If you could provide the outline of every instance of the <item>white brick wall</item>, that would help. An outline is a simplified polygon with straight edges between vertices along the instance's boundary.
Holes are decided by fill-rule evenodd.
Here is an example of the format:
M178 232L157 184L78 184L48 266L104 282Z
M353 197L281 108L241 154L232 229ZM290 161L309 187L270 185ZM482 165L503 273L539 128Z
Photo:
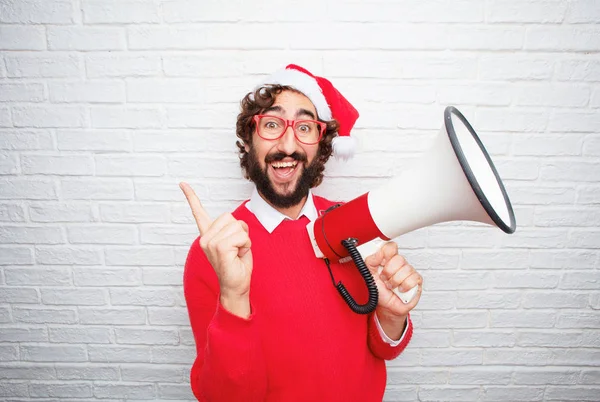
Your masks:
M230 210L249 195L251 186L242 179L236 159L234 128L239 99L263 76L292 61L333 80L362 113L354 134L361 142L361 153L349 164L332 161L319 194L348 200L377 186L426 150L441 124L443 107L453 103L468 117L488 147L511 195L520 227L513 236L472 224L450 224L418 230L398 239L403 252L425 276L425 293L414 317L415 339L404 355L390 363L386 401L599 401L600 393L600 1L594 0L321 1L61 0L0 0L0 399L13 400L141 400L192 400L187 378L195 351L180 284L185 256L197 232L177 183L183 179L192 183L212 215Z

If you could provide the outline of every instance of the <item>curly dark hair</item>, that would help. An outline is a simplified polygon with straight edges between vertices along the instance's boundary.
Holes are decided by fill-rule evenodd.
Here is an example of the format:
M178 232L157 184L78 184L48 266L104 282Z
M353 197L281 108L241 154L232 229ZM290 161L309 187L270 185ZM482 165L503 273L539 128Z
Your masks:
M284 91L292 91L298 93L302 93L291 86L271 85L267 85L257 89L253 92L248 93L241 101L241 111L237 117L236 130L236 134L239 139L236 143L239 150L240 165L244 173L244 178L249 179L249 164L248 160L249 154L245 149L245 145L251 146L252 142L252 136L256 127L252 116L262 113L274 104L277 96ZM312 162L317 165L318 173L311 184L311 188L318 186L322 181L325 164L329 159L333 151L332 142L337 133L339 126L337 120L326 121L317 117L319 121L325 122L327 126L324 134L319 144L316 159Z

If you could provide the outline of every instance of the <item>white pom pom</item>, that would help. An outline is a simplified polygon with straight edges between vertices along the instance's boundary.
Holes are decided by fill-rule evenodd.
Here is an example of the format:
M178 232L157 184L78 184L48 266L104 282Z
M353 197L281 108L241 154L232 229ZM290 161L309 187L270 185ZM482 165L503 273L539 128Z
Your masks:
M356 149L356 141L353 137L347 136L338 136L334 138L332 143L334 156L338 159L347 160L353 157Z

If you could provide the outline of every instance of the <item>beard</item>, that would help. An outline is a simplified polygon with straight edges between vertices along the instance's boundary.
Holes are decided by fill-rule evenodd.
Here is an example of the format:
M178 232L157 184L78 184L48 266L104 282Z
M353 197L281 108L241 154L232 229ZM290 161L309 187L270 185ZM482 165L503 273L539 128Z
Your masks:
M290 155L280 152L270 154L265 157L265 167L261 168L259 161L254 149L252 147L248 155L248 176L251 181L255 183L258 192L273 206L277 208L288 208L298 204L307 196L312 184L318 176L320 171L318 163L318 158L315 158L312 163L307 166L307 158L305 154L295 152ZM284 159L290 157L297 161L298 165L302 164L303 170L293 190L286 194L281 194L276 191L268 175L268 168L270 163ZM289 184L286 189L293 184Z

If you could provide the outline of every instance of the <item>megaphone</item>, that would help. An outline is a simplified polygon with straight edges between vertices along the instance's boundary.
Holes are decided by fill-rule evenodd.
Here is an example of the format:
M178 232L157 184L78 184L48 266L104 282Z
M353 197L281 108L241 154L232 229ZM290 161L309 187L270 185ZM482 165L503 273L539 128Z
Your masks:
M516 220L507 192L489 155L475 131L464 116L454 106L448 106L444 112L444 123L431 148L407 170L385 184L346 203L333 207L307 226L308 234L316 256L327 261L342 261L351 257L359 270L369 290L369 301L361 306L349 294L341 282L335 285L352 310L360 314L367 314L373 311L377 304L377 288L356 247L377 238L388 240L417 229L438 223L452 221L475 221L498 227L506 233L513 233L516 228ZM406 293L414 293L414 289Z

